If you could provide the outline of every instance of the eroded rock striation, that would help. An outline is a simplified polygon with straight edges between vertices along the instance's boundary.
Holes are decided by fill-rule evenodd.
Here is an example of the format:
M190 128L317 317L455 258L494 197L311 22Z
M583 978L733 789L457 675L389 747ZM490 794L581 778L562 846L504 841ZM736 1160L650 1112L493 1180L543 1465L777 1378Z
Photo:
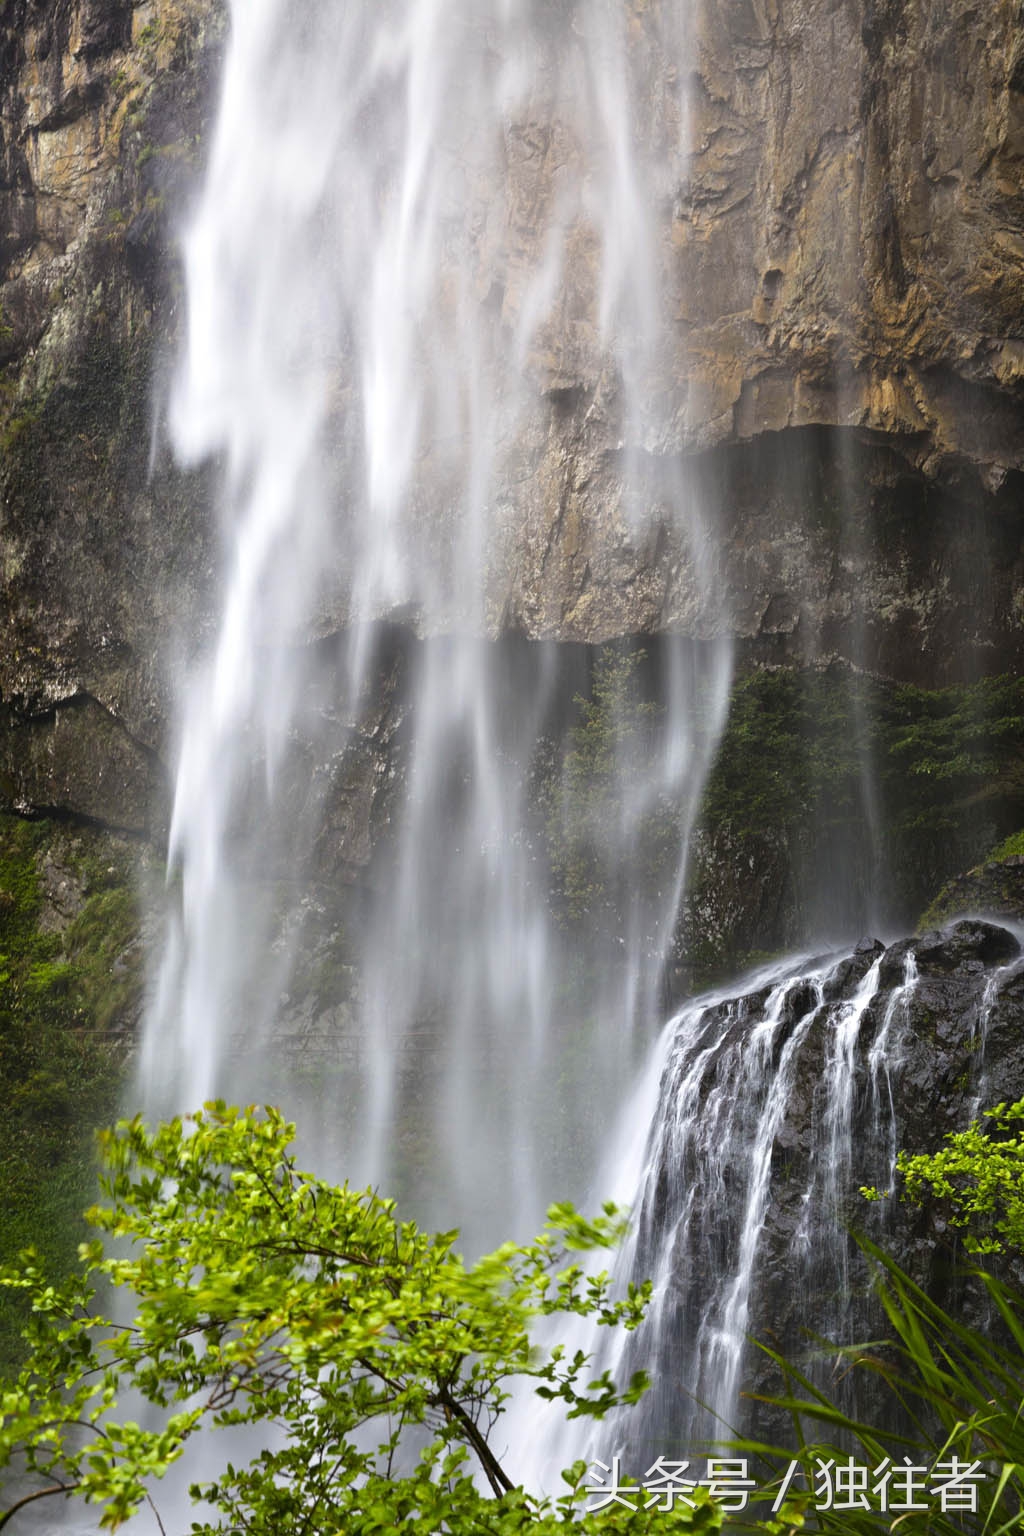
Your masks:
M582 223L573 235L572 285L530 360L540 410L503 467L489 597L492 628L583 642L656 631L737 635L760 660L845 659L892 677L945 680L1019 662L1024 360L1024 49L1015 0L848 0L700 0L692 9L687 133L681 133L657 4L631 0L628 18L636 69L653 106L662 234L656 257L668 298L651 385L658 425L629 442L617 369L601 343L590 281L597 239ZM0 404L2 769L5 800L22 809L51 807L144 832L156 822L169 708L165 660L175 646L201 644L214 569L209 476L175 472L152 429L182 304L173 233L201 163L225 18L216 0L11 0L0 20L0 358L5 386ZM482 262L493 230L511 230L504 281L481 296L511 329L566 145L537 95L504 134L505 199L480 237ZM698 550L676 515L681 465L702 508L705 546Z
M692 7L691 160L677 163L661 261L673 307L660 387L672 403L660 416L671 425L651 447L650 504L664 506L647 542L633 540L620 515L623 495L612 382L580 322L552 346L543 382L564 412L548 488L524 519L540 558L519 557L511 601L527 626L593 640L621 630L676 628L707 634L723 623L774 658L839 654L893 675L942 671L1019 653L1021 393L1024 210L1020 194L1024 115L1019 17L1013 3L816 3L806 0L704 0ZM674 536L662 469L674 454L688 454L718 550L712 605L689 579L693 563ZM652 90L666 66L652 46ZM652 11L636 6L638 28Z
M681 1445L715 1432L697 1404L714 1402L731 1361L739 1360L735 1387L746 1392L780 1391L770 1360L745 1342L747 1334L808 1363L830 1394L862 1388L871 1397L870 1373L848 1373L844 1385L828 1378L831 1365L805 1332L847 1343L884 1336L884 1321L873 1310L868 1272L852 1233L867 1232L943 1301L957 1285L958 1235L938 1201L919 1211L901 1204L894 1193L896 1149L931 1153L994 1099L1012 1101L1024 1091L1024 968L1018 935L991 922L965 921L891 946L867 938L849 954L795 960L748 979L749 991L697 1000L679 1015L664 1068L641 1199L635 1277L658 1276L661 1285L648 1338L637 1340L634 1363L651 1369L658 1384L638 1411L637 1433L672 1434ZM880 1401L849 1401L852 1411L877 1417ZM870 1204L859 1192L866 1184L893 1196ZM781 1416L774 1429L784 1437L787 1426Z
M0 595L4 640L0 658L0 782L5 803L21 811L55 810L141 834L151 829L167 789L160 758L169 711L166 666L172 634L202 620L200 597L211 576L209 502L202 477L178 475L163 459L152 463L154 403L181 301L172 231L199 162L209 94L209 61L222 30L219 8L203 0L80 0L15 0L0 17L0 509Z

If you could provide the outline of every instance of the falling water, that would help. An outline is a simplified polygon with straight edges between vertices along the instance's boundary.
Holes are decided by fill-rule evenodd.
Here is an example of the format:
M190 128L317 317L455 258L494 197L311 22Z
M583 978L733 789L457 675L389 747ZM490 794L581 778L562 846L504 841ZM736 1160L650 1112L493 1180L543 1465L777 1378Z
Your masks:
M360 981L340 1012L326 982L318 1004L320 1058L341 1082L318 1138L346 1175L413 1193L427 1218L456 1220L481 1242L538 1221L549 1198L582 1187L619 1093L660 1021L663 983L683 890L689 835L726 704L729 646L670 637L628 663L649 678L643 742L613 724L612 793L594 850L616 914L589 949L561 928L551 899L548 844L568 802L557 768L568 752L565 721L594 680L583 649L502 636L516 522L545 491L537 467L558 418L560 377L581 334L597 361L596 387L619 422L622 528L642 534L655 464L660 518L668 507L696 578L713 590L709 532L670 445L680 405L662 389L666 225L684 137L685 28L675 6L652 7L643 27L613 0L556 5L533 0L245 1L234 6L206 182L185 236L188 330L168 419L178 459L219 466L224 576L219 620L184 681L170 851L168 932L146 1033L142 1077L151 1109L190 1106L213 1094L309 1101L281 1051L295 1020L296 972L319 920L337 936L330 843L350 783L380 775L381 693L392 690L395 780L369 887L349 893L343 959ZM652 817L668 818L670 850L652 896L637 868ZM643 87L655 53L667 87L651 102ZM644 710L628 698L614 707L639 720ZM308 1058L315 1018L298 1048Z
M662 1078L650 1095L649 1132L642 1117L634 1118L632 1142L617 1154L639 1176L628 1196L638 1216L633 1238L621 1261L622 1274L653 1279L654 1295L644 1334L613 1346L614 1357L602 1360L620 1374L643 1365L655 1380L638 1410L595 1439L567 1438L560 1455L608 1453L610 1437L641 1471L660 1454L677 1456L734 1433L746 1423L738 1392L760 1379L748 1335L768 1329L795 1347L809 1318L822 1335L840 1339L865 1318L851 1302L850 1184L880 1180L890 1172L897 1122L892 1086L900 1065L899 1037L917 981L915 956L866 946L854 955L808 961L793 957L744 980L742 997L711 996L697 1000L670 1022L652 1067ZM880 993L883 965L904 976ZM575 1347L600 1348L596 1335L574 1341Z
M1003 988L1011 978L1020 974L1021 962L1019 958L1015 958L994 969L986 981L971 1039L975 1059L973 1072L972 1092L969 1109L969 1119L975 1120L989 1103L1000 1098L998 1090L993 1092L987 1055L988 1038L993 1013Z
M330 1172L402 1192L424 1221L461 1224L472 1246L534 1226L551 1197L634 1192L639 1220L626 1261L657 1280L652 1325L659 1385L635 1422L638 1438L673 1451L732 1419L779 1170L801 1186L801 1214L772 1260L841 1293L848 1271L841 1222L866 1018L873 1017L873 1135L890 1168L895 1141L891 1080L913 968L876 1018L881 957L788 961L752 979L745 999L706 998L685 1008L659 1038L693 825L724 718L731 673L727 615L715 581L714 537L678 457L685 412L665 383L670 210L685 154L686 7L601 0L236 0L205 184L184 241L189 322L168 421L178 459L219 468L224 586L218 618L182 682L166 937L144 1044L143 1087L151 1111L190 1107L210 1095L283 1100ZM673 635L604 652L564 643L557 618L524 621L516 592L516 544L558 515L542 469L577 377L577 351L588 353L593 395L617 421L618 518L625 540L667 513L712 623L698 639ZM582 719L605 687L604 791L584 828L589 879L603 891L603 916L588 935L568 926L557 888L573 836ZM377 809L372 874L344 869L337 849L349 799L367 793ZM298 973L312 954L323 972L312 1008L299 1009ZM633 1093L611 1165L596 1173L619 1107ZM811 1076L813 1111L799 1132L786 1117Z
M868 1052L868 1067L872 1091L872 1112L874 1124L888 1126L886 1141L886 1169L880 1186L888 1191L894 1187L898 1146L897 1135L898 1121L894 1096L894 1084L904 1064L904 1051L909 1018L909 1007L919 976L916 955L909 947L905 954L902 984L892 990L884 1013L882 1025Z

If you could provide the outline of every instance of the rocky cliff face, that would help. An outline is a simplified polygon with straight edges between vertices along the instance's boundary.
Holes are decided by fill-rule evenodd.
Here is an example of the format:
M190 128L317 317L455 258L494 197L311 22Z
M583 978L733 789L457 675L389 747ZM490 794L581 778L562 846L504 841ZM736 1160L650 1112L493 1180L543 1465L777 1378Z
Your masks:
M703 635L729 630L771 661L842 656L892 676L943 679L1019 661L1024 361L1024 49L1016 0L701 0L692 7L691 159L679 157L679 122L659 109L664 238L657 254L672 299L652 387L663 400L657 437L634 445L648 469L643 534L626 508L621 392L589 305L569 288L563 317L546 330L532 360L542 415L515 452L519 477L501 492L506 541L495 557L491 597L494 626L581 641L667 629ZM0 23L0 367L0 438L3 796L18 809L54 808L141 832L153 826L168 713L165 661L174 637L201 638L212 567L209 483L151 460L153 408L179 316L172 230L200 161L223 18L214 0L11 0ZM564 143L542 116L539 98L506 133L510 203L491 216L516 234L499 304L510 327ZM631 39L654 101L667 103L670 65L659 41L659 6L630 0ZM673 476L687 460L714 539L704 578L671 510ZM596 242L581 226L576 251L582 283Z
M584 322L553 343L541 384L557 395L564 413L555 455L547 454L549 494L528 510L533 542L522 547L508 590L527 627L592 638L620 630L671 627L707 632L722 622L780 654L836 653L896 674L917 668L919 655L950 669L956 644L978 655L1018 655L1019 501L1024 211L1020 194L1024 117L1021 39L1017 4L802 0L699 0L693 11L692 160L675 166L662 260L674 309L660 386L671 399L671 431L652 447L651 503L668 499L657 475L659 457L693 454L701 494L719 545L716 612L692 585L667 512L646 546L636 547L618 517L622 498L613 387ZM653 6L633 6L637 32L653 29ZM648 36L653 90L667 66ZM547 172L541 156L525 172L541 182Z
M891 436L911 462L933 475L962 461L972 464L991 490L1022 464L1015 400L1023 358L1020 335L1024 242L1019 180L1024 139L1024 55L1018 5L876 0L840 5L812 0L707 0L697 7L696 154L677 207L683 286L695 301L689 319L694 387L703 393L699 440L721 441L811 424L853 426Z
M190 617L209 574L209 506L201 485L151 461L153 404L180 300L171 233L201 154L210 58L220 31L216 7L166 0L134 5L125 0L16 0L0 18L0 548L0 591L4 640L0 663L0 780L5 801L21 811L54 809L134 832L149 830L165 787L159 756L168 719L166 662L172 631Z
M1021 1035L1024 979L1019 939L1001 926L964 921L945 931L889 946L864 940L852 954L791 963L766 980L763 972L747 994L684 1009L666 1062L640 1209L635 1275L662 1277L648 1338L638 1337L632 1364L650 1366L658 1384L630 1427L684 1444L717 1431L689 1396L713 1403L728 1362L720 1341L732 1328L737 1353L748 1333L795 1359L805 1351L830 1396L844 1391L805 1334L811 1318L816 1336L849 1342L885 1336L885 1321L875 1313L867 1267L849 1231L864 1231L924 1282L935 1299L948 1300L958 1245L940 1204L918 1211L891 1199L869 1205L858 1193L862 1185L892 1189L896 1148L936 1152L947 1133L961 1128L992 1098L1014 1100L1024 1087ZM736 1385L741 1392L780 1392L770 1360L746 1345ZM867 1373L852 1372L844 1387L866 1395L850 1408L877 1423L880 1406ZM788 1424L760 1418L758 1433L786 1437Z

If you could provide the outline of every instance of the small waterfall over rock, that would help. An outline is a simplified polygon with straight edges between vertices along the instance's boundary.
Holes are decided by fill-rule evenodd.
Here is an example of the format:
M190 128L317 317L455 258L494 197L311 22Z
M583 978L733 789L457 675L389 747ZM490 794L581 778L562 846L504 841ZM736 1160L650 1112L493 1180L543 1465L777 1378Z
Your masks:
M1021 1082L1020 1026L1024 981L1018 936L982 922L960 922L947 933L891 945L865 941L851 954L785 960L748 978L742 995L698 998L669 1023L651 1070L661 1072L657 1090L648 1082L649 1130L637 1116L631 1145L624 1125L617 1157L638 1176L630 1196L637 1222L619 1273L656 1286L647 1324L607 1362L621 1375L644 1367L655 1383L636 1411L591 1439L563 1437L560 1460L621 1449L638 1474L660 1454L678 1456L752 1428L771 1438L772 1414L740 1395L779 1389L768 1360L748 1340L756 1337L783 1349L827 1384L832 1363L821 1341L850 1342L872 1336L880 1321L872 1314L867 1276L851 1231L882 1237L911 1268L923 1262L922 1218L902 1210L893 1224L884 1207L861 1199L861 1185L890 1190L898 1145L926 1146L976 1112L981 1075L992 1071L1003 1084ZM597 1335L574 1340L574 1346L601 1352ZM994 1061L987 1068L978 1044L983 1032Z

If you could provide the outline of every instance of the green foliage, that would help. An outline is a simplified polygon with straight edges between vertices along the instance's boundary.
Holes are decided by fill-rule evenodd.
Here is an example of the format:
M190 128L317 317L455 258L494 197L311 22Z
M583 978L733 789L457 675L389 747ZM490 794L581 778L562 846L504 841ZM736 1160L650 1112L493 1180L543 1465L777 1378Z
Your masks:
M999 675L965 686L931 691L907 686L896 689L887 701L882 718L890 764L913 781L907 792L909 824L948 829L956 825L957 813L970 804L1002 797L1020 806L1024 795L1024 678Z
M797 890L814 889L815 872L833 862L853 881L878 882L873 860L884 859L891 922L911 922L945 883L979 861L996 839L1024 823L1024 680L1011 676L989 678L972 685L933 690L887 684L837 666L821 671L785 669L751 671L734 684L728 720L707 785L700 820L702 856L690 896L694 912L743 913L752 870L776 869L776 881L791 879ZM784 941L783 932L718 932L713 922L692 934L691 947L705 974L749 961L749 950ZM872 784L870 840L865 785L868 774ZM944 899L927 916L948 916Z
M1024 1099L1011 1105L1000 1104L985 1112L995 1136L975 1121L965 1130L946 1136L944 1146L934 1154L898 1154L897 1169L903 1180L902 1198L918 1205L940 1201L942 1212L951 1225L964 1231L964 1247L974 1254L1024 1253Z
M892 1331L890 1341L839 1351L846 1370L869 1373L883 1384L901 1415L903 1432L890 1432L848 1416L797 1367L774 1350L764 1349L785 1377L785 1395L763 1399L791 1414L795 1449L746 1441L742 1449L762 1455L777 1471L769 1496L780 1487L794 1460L800 1468L788 1506L787 1530L811 1520L821 1532L870 1533L895 1530L939 1536L965 1532L980 1536L1024 1529L1024 1338L1020 1299L989 1274L979 1278L992 1309L1006 1330L1004 1342L995 1342L980 1329L968 1326L933 1300L884 1252L862 1239L861 1246L876 1270L876 1287ZM864 1508L824 1507L835 1468L851 1461L881 1474L869 1478ZM882 1509L892 1480L907 1464L917 1469L914 1499L926 1506L921 1510ZM955 1505L957 1494L944 1505L939 1488L955 1459L959 1470L975 1469L962 1486L975 1489L976 1509Z
M802 1476L793 1504L794 1512L813 1511L819 1529L858 1533L899 1528L942 1536L948 1532L993 1533L1024 1529L1024 1328L1021 1296L992 1274L976 1272L988 1323L973 1326L934 1301L889 1255L865 1239L858 1240L875 1272L876 1289L892 1332L888 1341L838 1351L847 1371L871 1374L889 1390L901 1432L891 1432L853 1419L791 1361L767 1348L787 1383L785 1396L767 1400L791 1413ZM975 1122L966 1131L948 1134L935 1154L898 1154L903 1199L918 1205L938 1203L945 1220L964 1233L964 1246L973 1254L1024 1254L1024 1101L987 1110L992 1135ZM871 1508L821 1510L818 1497L831 1474L823 1468L847 1464L853 1450L855 1460L870 1467L911 1465L922 1470L918 1481L957 1458L961 1468L975 1466L976 1508L935 1506L934 1498L926 1511L882 1511L877 1495L870 1498ZM795 1453L760 1445L755 1448L778 1467L791 1464ZM868 1200L885 1198L877 1189L863 1189Z
M38 402L33 402L16 413L8 415L0 432L0 452L7 454L13 450L37 423L41 417L43 406ZM3 339L3 327L0 327L0 339Z
M590 697L575 696L579 717L571 731L558 783L549 782L543 795L548 846L556 891L564 914L572 922L615 910L617 889L623 874L619 861L623 844L621 785L642 770L664 711L659 704L642 696L639 678L647 653L610 646L603 650L594 667ZM633 839L636 862L646 887L654 890L678 849L677 817L673 807L666 804L649 812L626 836Z
M870 754L870 739L865 730L868 684L844 670L814 671L787 668L749 672L734 683L726 726L705 788L687 905L692 916L687 937L687 953L697 984L706 984L756 962L756 954L784 948L793 941L786 910L798 891L814 890L817 873L824 867L841 866L854 886L871 849L864 835L863 769Z
M819 804L826 802L833 817L849 811L855 803L861 763L856 707L847 675L783 670L753 672L736 682L724 738L708 783L702 820L710 826L726 828L739 839L805 822Z
M930 691L912 686L889 687L838 668L818 672L755 670L736 683L720 754L708 784L705 813L710 824L730 826L739 836L798 823L824 801L831 815L843 814L856 804L856 782L866 755L878 763L893 832L958 830L966 812L983 800L1001 800L1024 807L1024 679L1004 675L970 685Z
M191 1492L214 1510L192 1532L339 1533L355 1536L400 1528L417 1533L614 1532L720 1528L720 1514L705 1498L693 1511L629 1511L579 1517L582 1462L566 1473L567 1494L552 1505L517 1489L493 1448L494 1431L514 1378L529 1377L541 1397L562 1401L571 1416L597 1417L637 1399L647 1384L639 1374L620 1392L605 1372L591 1379L586 1357L557 1347L543 1355L530 1344L529 1326L536 1317L573 1314L632 1329L640 1321L651 1287L632 1287L624 1300L611 1301L605 1275L586 1275L574 1254L615 1242L623 1225L613 1206L590 1222L565 1205L553 1208L545 1233L525 1247L509 1243L468 1267L454 1249L456 1232L430 1235L397 1218L392 1202L302 1173L288 1150L294 1131L275 1110L241 1112L219 1103L149 1133L137 1118L103 1136L105 1203L88 1214L100 1236L82 1246L83 1272L62 1286L53 1285L30 1254L0 1282L32 1298L31 1357L0 1398L0 1462L41 1476L43 1488L101 1505L100 1527L113 1530L135 1511L200 1428L255 1425L270 1431L265 1449ZM163 1412L156 1428L117 1418L116 1403L129 1387ZM98 1294L131 1298L135 1316L117 1321L100 1311ZM492 1491L487 1495L472 1478L474 1467Z
M802 923L798 893L815 892L822 867L842 869L855 907L857 893L886 889L886 921L910 924L946 882L977 862L997 838L1024 824L1024 680L1009 675L941 690L896 686L837 665L824 669L758 668L735 680L724 732L703 793L687 907L686 960L698 984L754 962L754 953L785 947ZM607 936L626 907L625 865L644 894L670 889L680 851L680 806L666 799L645 809L631 829L622 787L648 771L664 722L644 652L605 646L595 661L590 693L575 700L579 713L560 764L543 776L540 797L557 907L567 922ZM1001 909L1013 910L1011 891Z
M1017 831L1008 837L987 855L987 861L999 863L1014 857L1024 857L1024 831Z
M71 1266L84 1227L80 1213L95 1189L94 1130L116 1114L122 1071L120 1047L92 1033L106 1028L139 992L138 968L119 959L135 930L134 906L124 868L81 855L81 874L90 893L78 918L63 935L40 927L43 901L37 864L55 833L51 826L0 816L0 1089L4 1110L0 1123L0 1255L9 1258L31 1243L61 1271ZM0 1367L11 1367L21 1355L20 1332L27 1306L16 1293L0 1295Z
M77 1013L87 1015L92 1026L101 1030L111 1028L137 1001L142 987L142 953L137 941L138 917L135 892L122 873L116 871L114 882L95 883L81 911L69 927L65 940L65 951L68 957L68 992Z
M1024 835L1016 833L1006 839L985 857L981 864L945 883L921 915L916 926L918 932L923 933L942 926L960 914L975 911L1018 918L1024 914L1024 874L1017 862L1024 854Z

